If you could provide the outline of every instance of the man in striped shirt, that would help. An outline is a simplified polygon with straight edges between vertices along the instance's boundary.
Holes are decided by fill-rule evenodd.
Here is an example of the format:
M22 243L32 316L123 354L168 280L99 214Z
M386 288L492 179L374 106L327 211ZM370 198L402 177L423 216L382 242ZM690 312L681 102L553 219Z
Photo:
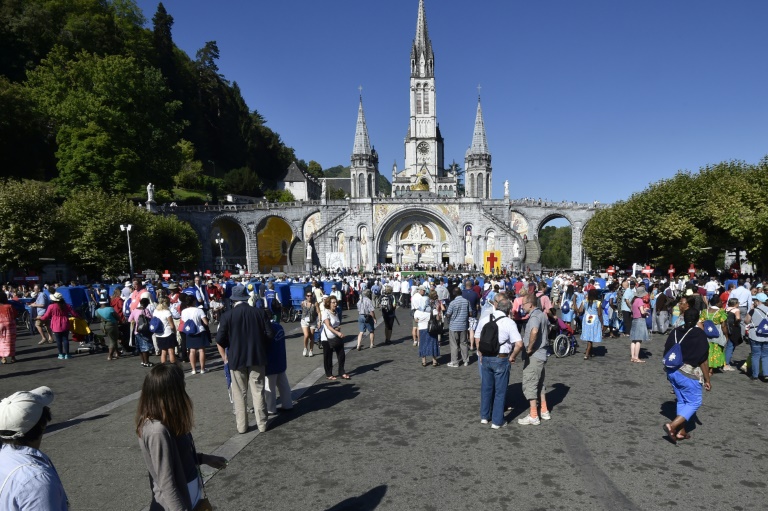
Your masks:
M451 355L451 361L447 365L450 367L459 367L458 352L460 347L463 362L465 367L469 365L469 357L468 334L470 310L470 304L468 300L462 296L462 291L457 286L453 291L453 299L446 310L445 315L449 320L449 339Z

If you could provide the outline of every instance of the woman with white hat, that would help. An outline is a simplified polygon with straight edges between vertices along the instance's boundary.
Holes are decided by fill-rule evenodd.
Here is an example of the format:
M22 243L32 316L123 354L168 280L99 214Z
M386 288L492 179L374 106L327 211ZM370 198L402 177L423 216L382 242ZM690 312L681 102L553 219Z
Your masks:
M58 359L70 359L69 350L69 317L79 317L71 307L65 302L62 294L56 291L50 298L51 304L40 319L44 321L50 320L50 327L56 341L58 352Z

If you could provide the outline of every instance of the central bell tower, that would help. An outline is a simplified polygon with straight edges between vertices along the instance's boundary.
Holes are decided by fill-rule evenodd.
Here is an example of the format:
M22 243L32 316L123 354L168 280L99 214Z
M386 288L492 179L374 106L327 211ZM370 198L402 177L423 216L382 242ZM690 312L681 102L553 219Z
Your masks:
M428 32L424 4L424 0L419 0L416 33L410 56L410 117L408 131L405 142L405 175L411 177L412 189L437 192L437 180L442 176L444 164L444 143L437 123L434 69L434 54Z

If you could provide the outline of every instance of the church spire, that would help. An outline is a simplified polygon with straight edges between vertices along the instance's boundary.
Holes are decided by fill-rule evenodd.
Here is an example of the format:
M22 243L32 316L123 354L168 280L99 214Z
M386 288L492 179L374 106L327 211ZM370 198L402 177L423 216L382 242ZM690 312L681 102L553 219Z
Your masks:
M417 20L416 33L411 53L411 72L412 76L421 77L434 77L434 56L431 43L428 34L426 17L424 5L424 0L419 0L418 15Z
M360 99L354 144L353 155L366 154L371 154L371 146L364 114L362 100L362 95L360 95Z
M478 100L476 117L472 143L470 151L471 154L489 154L485 128L483 119L480 95L478 95Z

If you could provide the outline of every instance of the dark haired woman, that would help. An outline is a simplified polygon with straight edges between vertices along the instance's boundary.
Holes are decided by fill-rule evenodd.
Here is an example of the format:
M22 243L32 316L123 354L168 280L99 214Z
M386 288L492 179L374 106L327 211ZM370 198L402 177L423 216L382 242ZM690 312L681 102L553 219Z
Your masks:
M17 330L16 329L16 321L17 313L13 306L8 303L8 296L4 291L0 291L0 355L3 364L8 362L8 357L10 357L12 363L16 361L15 355Z
M711 388L708 364L709 343L704 331L696 326L699 321L699 313L691 307L683 312L684 326L674 329L668 337L664 349L665 355L678 341L682 354L683 364L678 370L665 369L668 379L671 384L677 399L677 416L672 422L662 425L672 443L691 437L686 431L685 425L699 408L702 401L702 385L708 392Z
M44 322L50 320L50 327L56 341L58 352L58 359L70 359L69 350L69 317L79 317L69 305L65 302L63 297L59 292L55 292L50 298L51 304L40 319Z
M191 400L186 391L183 371L175 364L160 364L153 367L144 379L136 417L136 431L143 456L149 472L153 496L149 511L172 510L193 510L203 497L203 484L198 467L201 463L217 469L225 468L227 462L224 458L196 452L191 432L193 425L193 409Z

